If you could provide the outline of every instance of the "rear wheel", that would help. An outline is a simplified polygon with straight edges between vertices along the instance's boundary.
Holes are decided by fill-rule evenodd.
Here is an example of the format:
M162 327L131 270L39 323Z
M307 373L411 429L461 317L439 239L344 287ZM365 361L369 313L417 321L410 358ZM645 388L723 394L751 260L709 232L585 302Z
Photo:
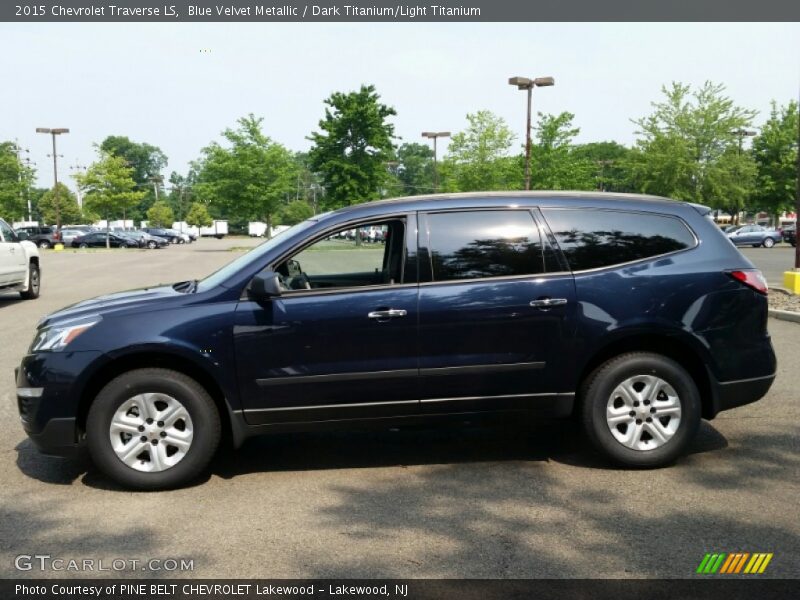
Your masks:
M147 247L150 249L155 249L157 248L157 244L156 242L151 240L147 243Z
M764 239L762 243L765 248L771 248L773 247L775 243L774 239L768 237Z
M684 451L695 435L700 422L701 410L699 393L693 380L683 367L665 356L649 353L626 353L606 362L593 372L583 389L582 419L584 428L593 445L614 462L627 467L659 467L671 463Z
M45 240L41 240L40 242L39 240L38 247L41 249L48 249L50 248L50 244L49 242Z
M147 490L172 488L186 484L202 472L213 456L219 443L221 426L218 412L212 399L196 381L181 373L164 369L139 369L121 375L105 386L94 400L87 418L87 438L89 450L96 465L109 476L126 487Z
M79 248L87 248L89 247L87 243L80 243L79 246Z
M20 292L20 296L24 299L35 299L39 297L40 291L40 271L38 265L34 263L30 263L29 268L28 281L28 285L25 291Z

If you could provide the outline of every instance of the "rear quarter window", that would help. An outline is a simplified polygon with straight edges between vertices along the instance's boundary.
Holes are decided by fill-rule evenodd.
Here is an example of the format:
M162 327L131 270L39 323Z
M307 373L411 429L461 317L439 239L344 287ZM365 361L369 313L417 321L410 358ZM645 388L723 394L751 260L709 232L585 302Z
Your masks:
M676 217L647 213L610 210L564 209L542 209L545 218L572 271L578 271L606 267L658 256L694 247L697 243L695 236L684 222Z

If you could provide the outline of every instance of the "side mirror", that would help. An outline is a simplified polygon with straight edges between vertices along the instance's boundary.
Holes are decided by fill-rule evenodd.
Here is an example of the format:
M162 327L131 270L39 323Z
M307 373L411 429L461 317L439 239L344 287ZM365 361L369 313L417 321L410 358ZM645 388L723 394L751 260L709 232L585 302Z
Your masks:
M23 231L24 232L16 232L17 240L22 241L27 240L29 238L28 233Z
M249 293L257 299L265 299L280 296L282 292L278 273L270 270L266 270L256 274L249 284Z

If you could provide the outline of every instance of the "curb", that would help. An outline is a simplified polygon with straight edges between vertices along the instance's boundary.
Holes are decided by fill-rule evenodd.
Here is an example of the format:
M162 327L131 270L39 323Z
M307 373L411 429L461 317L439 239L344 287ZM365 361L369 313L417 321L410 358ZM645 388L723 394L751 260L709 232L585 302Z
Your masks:
M783 310L773 309L769 309L768 313L770 317L777 319L791 322L800 323L800 312L789 311Z

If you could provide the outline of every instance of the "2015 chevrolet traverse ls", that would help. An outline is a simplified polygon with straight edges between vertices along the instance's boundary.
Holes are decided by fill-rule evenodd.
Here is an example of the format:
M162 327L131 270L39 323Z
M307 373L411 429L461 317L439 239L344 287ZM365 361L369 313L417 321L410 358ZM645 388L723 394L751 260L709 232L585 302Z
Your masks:
M372 423L386 425L447 417L513 411L521 415L578 418L596 449L625 467L657 467L675 460L694 436L701 419L762 398L774 380L776 361L767 330L767 288L763 277L710 220L705 207L653 197L609 194L540 192L467 194L406 198L359 205L315 217L266 242L205 279L114 294L79 303L44 318L16 376L18 404L24 428L43 453L62 455L85 443L95 463L110 476L130 488L155 489L183 485L204 470L215 452L224 428L237 446L253 434ZM356 244L341 237L342 232L380 228L383 241L342 252L335 248Z

